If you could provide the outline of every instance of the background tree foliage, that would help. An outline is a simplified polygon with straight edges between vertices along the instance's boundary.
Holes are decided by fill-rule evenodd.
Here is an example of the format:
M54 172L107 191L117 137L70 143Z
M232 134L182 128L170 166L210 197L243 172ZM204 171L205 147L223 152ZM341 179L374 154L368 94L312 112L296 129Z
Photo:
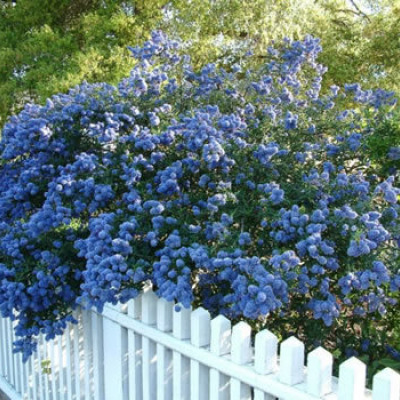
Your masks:
M240 0L61 0L18 0L13 7L11 1L0 1L0 126L4 123L7 117L20 109L23 103L33 100L40 102L54 93L67 91L70 87L86 80L90 82L101 81L115 83L123 76L128 74L133 64L126 46L142 43L153 29L161 28L173 36L178 36L190 43L189 51L196 63L222 59L222 65L240 61L247 48L255 48L261 63L266 48L271 40L278 40L284 37L301 38L307 33L321 38L324 51L320 61L329 67L326 80L327 84L359 81L369 87L399 88L400 27L400 0L255 0L244 2Z

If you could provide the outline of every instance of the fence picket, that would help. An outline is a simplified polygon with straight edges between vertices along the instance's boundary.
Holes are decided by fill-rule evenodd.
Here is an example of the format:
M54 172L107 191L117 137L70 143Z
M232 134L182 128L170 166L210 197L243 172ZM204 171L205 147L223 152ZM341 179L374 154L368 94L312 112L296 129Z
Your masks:
M226 317L219 315L211 321L210 352L218 356L223 356L230 353L231 349L231 322ZM209 396L210 400L225 400L229 399L229 393L230 383L229 379L226 375L219 372L218 370L211 368L210 373L210 389Z
M351 357L351 358L342 363L339 367L338 400L361 400L365 398L364 393L365 389L366 377L366 365L355 357Z
M71 338L71 329L69 324L68 324L65 331L66 351L66 382L67 400L72 400L73 393L72 376L73 367L72 362L71 351L72 353ZM92 314L95 315L97 314Z
M157 392L157 400L172 400L173 391L172 384L172 351L161 344L157 344L157 386L159 389ZM157 306L157 329L163 332L168 332L172 331L173 323L173 316L172 318L174 304L163 299L158 299Z
M331 353L321 347L319 347L308 354L308 361L307 365L308 369L307 374L307 392L317 397L320 397L329 393L332 391L332 379L333 357Z
M232 361L237 364L242 365L249 363L252 359L251 336L251 327L245 322L241 321L232 328L232 344L231 353ZM231 396L231 400L251 400L251 387L232 377L230 389Z
M43 334L38 336L38 351L24 365L20 354L12 354L13 324L9 319L0 319L0 388L9 393L13 400L198 400L271 400L282 399L311 400L315 399L356 400L400 400L400 375L389 367L373 376L373 391L365 389L366 377L366 365L354 357L340 364L338 383L333 384L332 370L333 356L321 347L308 354L306 376L304 366L304 344L293 336L282 343L279 360L277 355L278 339L269 330L264 330L255 335L254 356L251 341L251 327L243 321L231 328L231 322L221 315L210 321L210 313L201 307L193 311L183 308L178 312L172 303L158 299L150 289L124 306L107 306L103 315L91 311L75 312L79 325L68 325L64 334L49 342L45 342Z
M104 345L104 390L106 399L120 400L124 400L123 385L123 352L122 331L122 327L115 322L105 317L103 321ZM112 346L106 345L112 342Z
M147 337L143 337L142 340L143 351L142 368L143 392L142 396L143 400L153 400L156 398L157 388L156 343ZM157 297L151 289L149 289L142 295L142 316L141 318L142 322L148 325L155 325L157 318Z
M280 367L279 378L281 382L290 385L294 385L303 382L304 376L304 344L295 337L290 337L281 343L280 360Z
M255 340L255 368L256 372L260 374L265 375L275 372L277 369L277 359L278 343L278 339L273 333L266 329L261 331L256 335ZM275 397L256 389L254 392L254 400L275 400Z
M400 375L393 370L389 368L385 368L385 369L376 374L373 379L373 400L400 400Z
M128 330L128 356L129 364L128 368L129 374L129 400L142 400L142 337L132 330ZM138 297L128 302L128 316L135 319L139 319L141 316L141 305L142 295L139 295Z
M191 342L194 346L199 347L209 346L210 341L210 328L211 318L209 312L203 308L199 308L191 313ZM194 360L190 360L191 382L191 393L190 400L207 400L209 391L209 369L205 366Z
M186 400L190 398L190 363L189 359L183 356L179 352L173 351L173 396L174 400ZM185 308L182 306L178 306L181 310L174 309L173 314L173 336L181 340L185 340L190 339L191 333L191 309Z
M95 400L105 400L104 395L104 363L103 365L104 356L103 329L102 318L99 314L95 313L91 313L92 325L92 335L93 357L93 382L94 390L93 392ZM68 356L68 350L67 353Z

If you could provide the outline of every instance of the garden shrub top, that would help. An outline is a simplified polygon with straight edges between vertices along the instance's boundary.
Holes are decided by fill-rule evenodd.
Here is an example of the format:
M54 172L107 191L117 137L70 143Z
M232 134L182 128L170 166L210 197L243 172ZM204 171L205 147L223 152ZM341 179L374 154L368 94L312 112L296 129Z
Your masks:
M354 345L386 347L396 356L389 337L395 324L388 316L393 315L399 296L400 229L396 163L399 158L399 147L387 147L387 157L372 162L370 139L392 116L394 93L364 90L356 83L341 88L333 86L328 94L319 93L325 67L317 63L320 41L312 37L267 49L267 63L254 71L246 69L247 60L225 71L212 63L195 72L179 43L169 40L159 31L142 47L130 49L138 64L118 86L84 83L64 95L55 95L43 106L28 104L20 114L12 117L3 129L0 147L0 308L3 315L17 319L15 348L27 358L35 348L35 337L42 331L49 340L62 332L78 304L101 309L106 302L125 302L137 295L148 279L159 296L188 306L200 304L215 314L221 313L234 320L246 318L258 327L265 325L303 332L311 340L330 340L328 332L334 332L339 344L355 326L364 327L351 335Z

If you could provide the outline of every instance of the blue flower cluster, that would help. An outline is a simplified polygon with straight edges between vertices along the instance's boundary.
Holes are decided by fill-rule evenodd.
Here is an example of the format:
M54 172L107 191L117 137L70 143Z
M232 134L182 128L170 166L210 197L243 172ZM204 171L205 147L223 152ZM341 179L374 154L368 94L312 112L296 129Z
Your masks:
M180 50L180 45L156 31L142 47L130 49L137 62L130 75L116 87L105 84L82 84L64 95L53 96L44 106L29 105L5 125L0 144L0 311L16 320L17 348L27 358L35 348L35 339L40 331L51 338L63 331L76 305L101 308L107 303L125 302L136 296L149 280L159 296L187 307L194 303L230 317L262 321L281 317L297 310L329 326L345 316L347 320L367 315L384 315L398 301L400 284L400 238L398 177L378 176L364 149L365 139L374 133L370 110L377 118L394 104L393 94L382 91L363 91L359 85L347 85L344 91L334 85L328 94L321 95L321 81L326 68L316 62L321 48L318 39L308 37L301 41L285 41L280 48L269 48L267 64L245 71L238 65L227 71L211 63L197 72ZM354 93L354 109L342 108L348 93ZM396 159L396 148L390 158Z

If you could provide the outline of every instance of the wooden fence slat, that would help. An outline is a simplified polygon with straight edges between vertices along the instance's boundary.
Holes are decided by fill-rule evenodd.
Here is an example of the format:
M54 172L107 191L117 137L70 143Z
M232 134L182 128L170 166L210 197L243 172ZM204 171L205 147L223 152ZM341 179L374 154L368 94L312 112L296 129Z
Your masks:
M15 381L14 370L12 350L13 346L12 333L13 327L12 329L12 324L11 320L7 317L7 335L8 355L8 373L9 381L13 387L14 385L15 387Z
M172 351L161 344L157 344L157 400L172 400L173 391L172 382ZM158 299L157 304L157 329L163 332L168 332L172 331L173 323L173 310L174 304L163 299Z
M146 337L142 337L142 362L143 400L153 400L156 398L157 388L157 381L156 350L156 346L155 342ZM142 295L142 322L148 325L155 325L157 318L157 297L151 289L149 289Z
M364 393L365 389L366 377L366 365L355 357L351 357L351 358L342 363L339 367L338 397L339 400L361 400L365 398Z
M262 375L266 375L275 372L277 369L277 367L278 338L271 332L269 330L265 329L256 334L255 341L255 360L254 364L256 372ZM254 392L254 400L275 400L275 397L266 393L256 389Z
M94 389L93 394L95 400L105 400L104 395L104 361L103 324L103 320L102 316L94 312L91 313L92 325L92 335L93 357L93 383Z
M83 338L84 374L85 400L90 400L92 397L92 361L92 321L89 314L89 311L85 310L82 313L83 334Z
M223 356L230 353L231 349L231 322L226 317L219 315L211 321L210 352L218 356ZM210 371L210 389L209 396L210 400L228 400L230 394L229 390L230 386L230 382L229 377L212 368Z
M185 400L190 399L190 360L174 350L173 355L173 396L174 400ZM185 308L179 305L176 307L180 307L179 311L175 308L173 312L173 336L181 340L190 339L191 333L191 308Z
M106 318L103 321L104 345L104 390L106 399L120 400L124 400L123 385L123 372L122 368L123 364L123 354L122 331L122 327L117 323Z
M331 392L332 390L332 381L333 355L321 347L319 347L308 354L307 371L307 392L317 397L321 397Z
M304 376L304 345L301 341L296 338L292 336L281 343L280 360L280 365L279 378L281 382L290 385L294 385L303 382Z
M366 377L366 364L353 357L340 365L338 383L332 376L333 356L321 347L308 354L306 375L304 365L304 344L293 336L281 344L279 362L277 354L278 338L266 329L256 334L253 353L250 326L243 321L231 328L231 322L221 315L211 321L209 312L202 308L194 310L182 308L176 311L173 304L158 298L150 289L124 306L106 306L103 315L90 311L76 311L77 325L68 325L63 336L57 336L55 340L46 343L42 334L38 338L38 351L34 353L27 363L23 363L21 354L12 354L12 343L14 339L13 322L7 319L0 318L0 387L15 400L232 400L274 400L278 399L315 400L319 399L352 400L400 400L400 375L388 367L373 377L373 391L365 389Z
M199 347L207 346L210 344L211 318L209 312L203 308L199 308L191 313L191 342L194 346ZM190 400L208 400L209 388L209 369L205 366L194 360L190 360L190 364L191 378L190 376L191 388L191 393Z
M373 400L400 400L400 374L389 368L385 368L385 369L379 372L374 376L373 381Z
M251 335L251 327L245 322L241 321L232 328L232 345L231 352L232 362L241 365L249 363L252 358ZM230 391L231 395L231 400L251 400L251 389L249 385L244 384L237 379L232 378L231 381Z
M141 400L142 398L142 337L132 330L128 330L128 354L129 364L128 368L129 378L129 400ZM141 318L141 306L142 294L135 298L136 299L128 301L128 307L127 312L129 317L136 319Z
M43 362L42 370L44 382L44 398L45 400L49 400L51 395L50 390L49 378L49 374L48 367L49 369L48 360L47 343L44 336L42 335L41 334L40 341L40 346L43 356Z
M72 372L73 370L71 353L72 349L71 342L71 331L70 324L68 324L64 333L65 337L66 359L66 388L67 400L72 400L73 393L72 376Z

